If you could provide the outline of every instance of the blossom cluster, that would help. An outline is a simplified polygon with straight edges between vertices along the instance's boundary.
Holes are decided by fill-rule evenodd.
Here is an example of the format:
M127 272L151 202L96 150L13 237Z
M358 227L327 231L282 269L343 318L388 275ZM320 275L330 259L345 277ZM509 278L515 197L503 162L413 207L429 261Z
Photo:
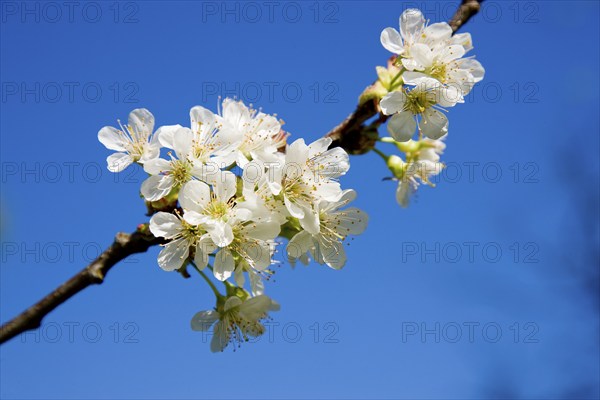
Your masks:
M389 156L383 155L398 184L396 197L400 205L406 207L412 194L421 182L432 186L429 177L439 173L443 165L438 161L445 146L443 142L448 132L448 119L445 113L446 109L464 101L464 97L471 91L475 84L483 79L485 71L481 64L467 53L473 49L470 33L453 34L452 28L445 22L428 24L420 10L407 8L399 18L400 32L393 28L385 28L381 34L381 43L386 49L394 54L387 67L378 67L378 81L363 93L362 100L378 98L381 113L390 117L386 127L392 138L381 140L396 144L405 155L404 161L397 155ZM419 136L415 141L415 132Z
M178 271L185 274L189 264L199 271L211 286L217 298L215 310L197 313L192 320L192 329L204 330L216 321L211 349L215 351L221 350L231 341L243 341L264 331L260 321L279 306L265 294L265 280L271 277L274 253L281 237L289 239L287 254L292 264L297 259L306 264L310 257L320 264L339 270L346 264L346 257L343 242L347 236L362 233L367 225L367 215L359 209L347 206L357 195L352 189L342 190L338 180L350 167L348 154L339 147L329 149L332 140L325 137L307 145L301 138L289 144L281 122L274 116L247 107L243 102L228 98L222 102L220 111L216 114L201 106L193 107L190 112L190 126L172 125L162 126L154 132L155 118L147 109L136 109L130 113L128 124L102 128L98 135L100 142L115 153L107 158L108 170L118 173L134 163L141 164L148 177L141 185L141 194L153 214L148 227L154 236L164 238L166 242L158 256L158 264L164 271ZM222 295L204 271L208 266L215 279L224 283L226 294Z
M199 272L217 297L214 309L197 313L191 320L192 329L203 332L213 327L212 351L221 351L231 342L241 342L265 332L262 321L280 305L265 294L265 281L273 275L274 255L283 238L288 240L285 252L292 266L298 261L307 265L311 260L339 270L347 263L344 242L347 236L361 234L369 221L365 212L349 205L356 197L356 191L340 187L339 178L347 173L350 167L348 154L326 137L307 144L300 138L288 144L289 134L282 129L282 122L277 117L247 106L241 101L225 98L216 114L200 105L190 109L190 126L168 125L155 129L155 118L146 108L131 111L127 125L102 128L98 134L99 141L115 153L107 158L108 170L119 173L134 163L141 165L148 176L139 190L152 216L147 228L156 237L165 239L157 263L164 271L177 271L186 277L189 265ZM440 160L448 130L447 108L464 102L464 98L484 76L484 68L473 57L464 57L473 47L469 33L455 35L447 23L427 24L420 10L408 9L400 17L400 31L388 27L381 33L381 44L394 54L386 67L377 67L378 81L363 92L359 102L375 101L381 114L373 124L377 127L385 120L391 137L378 137L378 142L392 144L403 156L386 154L374 147L398 182L396 199L404 208L421 183L433 186L430 178L439 173L443 165ZM215 286L219 281L224 285L224 295Z

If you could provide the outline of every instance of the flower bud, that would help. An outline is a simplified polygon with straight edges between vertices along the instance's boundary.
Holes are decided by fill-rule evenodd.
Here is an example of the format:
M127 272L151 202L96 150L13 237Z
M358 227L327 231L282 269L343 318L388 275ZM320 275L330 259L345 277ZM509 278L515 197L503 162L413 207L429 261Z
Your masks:
M406 164L399 156L395 155L392 155L388 157L387 161L387 165L390 170L394 176L394 177L398 179L402 179L405 170Z
M370 86L365 89L361 94L359 98L359 104L361 105L371 100L376 99L378 100L385 96L388 92L383 86L379 80L377 82Z
M401 151L407 154L412 153L413 153L419 150L421 145L419 141L409 140L405 142L397 142L395 143L397 148Z

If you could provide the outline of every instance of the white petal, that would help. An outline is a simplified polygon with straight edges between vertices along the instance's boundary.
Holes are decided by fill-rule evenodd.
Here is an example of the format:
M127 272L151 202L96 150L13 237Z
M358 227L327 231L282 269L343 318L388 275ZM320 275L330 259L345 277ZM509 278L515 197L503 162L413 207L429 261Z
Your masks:
M452 107L456 105L456 103L463 103L464 100L461 88L458 85L450 84L439 90L437 94L437 102L440 106L445 107Z
M318 156L313 158L313 170L318 173L321 177L332 178L337 178L347 173L350 167L349 157L345 150L340 147L338 147L328 150Z
M384 96L380 102L380 106L384 115L391 115L399 112L403 110L407 98L404 92L400 91L395 91L388 94Z
M194 211L198 213L201 213L210 200L210 188L206 183L199 181L193 180L186 183L181 189L179 195L179 200L183 209L187 211Z
M133 163L133 158L129 154L123 153L115 153L107 157L107 167L109 171L114 172L121 172L126 168Z
M257 132L257 136L267 139L279 133L281 129L281 125L278 119L273 116L260 112L252 119L252 128ZM270 142L267 140L265 140L265 144Z
M445 63L461 58L465 53L464 47L461 45L451 45L447 46L442 47L437 55L439 60Z
M215 326L213 333L213 337L211 341L211 352L218 352L223 351L229 342L229 336L230 334L226 325L220 320Z
M470 51L473 47L472 39L470 33L460 33L452 36L451 41L452 44L458 44L463 46L466 52Z
M247 157L242 151L238 151L236 155L236 163L241 169L245 169L249 161Z
M158 255L158 263L161 268L166 271L172 271L181 268L181 267L189 255L189 244L186 239L181 238L167 243Z
M399 113L392 116L387 125L387 129L388 131L396 141L403 142L410 140L413 136L417 125L412 112L404 111Z
M213 131L215 127L216 120L215 116L213 112L203 107L199 106L194 106L190 111L191 127L192 131L198 133L201 141L207 138Z
M331 180L327 180L316 184L317 188L317 196L322 199L329 201L338 201L342 193L341 186L338 181Z
M295 259L300 257L304 254L308 252L313 245L312 236L308 232L304 231L300 231L290 240L287 246L287 251L288 257Z
M405 82L408 85L412 85L416 86L414 90L419 90L424 91L434 89L438 89L441 87L441 83L438 80L425 75L413 72L410 72Z
M312 254L314 261L321 265L324 265L325 263L322 252L323 248L319 241L315 239L319 237L315 237L314 244L316 244L309 249L311 254Z
M208 262L208 253L206 253L204 247L199 241L196 247L194 257L194 262L198 269L202 270L207 266Z
M434 55L429 46L424 44L418 43L413 45L410 50L410 54L415 61L418 65L417 69L421 69L429 67L433 64Z
M258 296L264 294L264 283L261 277L258 273L249 273L251 291L253 296Z
M459 90L463 96L467 94L471 91L475 84L475 79L473 75L466 69L453 69L448 72L447 77L447 85L452 86ZM460 103L464 102L464 99L461 99Z
M439 163L428 160L420 160L416 162L415 173L426 179L430 176L439 174L441 172L443 165Z
M300 224L304 230L312 234L318 234L320 231L320 221L319 217L318 212L311 211L307 210L304 217L299 220Z
M197 331L208 331L215 321L219 320L219 314L214 310L209 310L207 311L203 311L196 313L193 317L191 321L191 326L192 330Z
M228 171L224 171L221 175L219 179L215 184L214 188L216 197L219 201L226 202L230 200L235 194L237 189L236 180L236 176L232 173Z
M153 175L146 179L142 184L141 188L141 192L144 198L149 201L157 201L169 194L173 187L174 183L172 177L168 176L157 175Z
M174 132L173 141L173 146L178 158L181 159L186 159L191 152L193 143L193 134L191 130L187 128L181 128Z
M292 216L296 218L303 218L305 213L305 209L300 206L289 200L289 199L286 195L284 198L284 203L287 209L291 215Z
M161 145L167 148L174 150L174 138L175 132L183 128L182 126L177 124L178 125L173 125L163 126L158 129L155 134L158 138Z
M357 196L357 192L355 190L351 189L347 189L345 190L344 190L341 196L338 201L340 205L340 206L336 208L339 208L346 205L355 200Z
M462 69L466 69L470 72L473 77L475 82L479 82L483 79L485 74L485 70L483 66L476 60L471 58L467 58L462 60L459 60L459 64Z
M303 167L308 159L309 149L305 143L303 139L298 139L289 145L286 151L286 162L285 171L288 175L291 171L293 174L295 170L303 168Z
M170 171L172 168L170 162L164 159L160 158L149 160L144 164L144 171L152 175L158 175L165 172Z
M406 40L420 34L423 29L425 23L425 19L422 14L420 10L414 8L405 10L401 15L399 20L401 36Z
M416 190L415 186L408 180L403 180L399 182L396 192L396 200L401 206L405 208L408 206L409 202L410 195Z
M414 59L410 58L402 58L401 60L402 64L408 71L412 71L420 67L419 66L419 65Z
M271 303L269 307L269 311L280 311L281 308L279 303L274 300L271 299Z
M267 185L272 194L276 196L279 195L279 194L283 188L282 187L281 183L276 181L269 181L271 180L267 181Z
M430 43L436 43L448 40L452 35L452 28L445 22L438 22L440 23L435 23L427 26L424 30L424 35L426 36L426 40Z
M250 241L242 244L242 250L240 254L243 254L245 259L251 267L257 270L261 271L265 269L271 265L271 249L268 243L264 241Z
M225 180L221 175L231 172L225 171L221 171L218 164L212 161L204 162L206 163L199 162L196 159L193 163L192 171L192 175L201 180L211 185L214 185Z
M230 251L226 249L222 249L215 256L213 272L215 277L220 280L224 281L229 278L232 274L235 268L235 262L232 255Z
M184 211L183 219L188 223L191 225L197 226L200 225L204 225L209 219L208 217L195 211L185 210Z
M233 218L238 221L247 221L252 219L253 217L253 213L252 209L247 207L249 203L245 201L237 204L237 205L233 210ZM260 220L259 216L256 221Z
M224 306L224 311L226 312L232 309L232 308L241 306L243 303L241 299L235 296L232 296L227 298L225 303Z
M393 28L386 28L381 32L380 39L381 43L385 49L395 54L399 55L403 53L404 49L402 39L399 32Z
M128 123L131 128L136 132L137 132L147 139L152 132L154 128L155 121L154 117L150 111L144 108L140 108L132 111L129 115Z
M104 126L98 133L98 140L108 149L120 152L126 151L126 145L129 141L123 133L115 128L108 126Z
M338 229L338 233L345 235L350 235L348 234L356 235L361 234L366 229L368 222L368 215L361 210L353 207L354 208L349 208L339 212L337 215L339 220Z
M230 225L222 221L211 221L209 225L207 222L207 229L213 242L220 247L225 247L232 243L234 237L232 229Z
M156 138L157 138L156 134L153 135L150 143L145 144L144 148L143 153L139 161L142 164L150 160L158 158L160 154L161 145Z
M273 221L268 221L266 222L256 223L250 224L247 228L249 236L256 239L263 240L272 240L276 238L280 232L280 226L277 222Z
M438 139L448 133L448 122L447 118L445 114L439 111L432 108L427 108L423 113L423 118L420 124L420 128L425 136L431 139Z
M170 239L174 237L180 232L181 228L181 221L174 215L170 213L164 212L158 212L152 216L149 224L149 228L153 235L157 237L163 237L167 239Z
M234 272L234 280L237 286L239 287L243 287L245 284L245 280L244 269L242 268L236 268Z
M312 143L308 146L309 148L309 158L312 158L323 153L327 151L332 142L331 138L326 137L318 140Z
M237 101L226 97L222 104L222 114L224 122L229 125L235 128L239 128L246 122L250 121L250 112L248 108L241 101Z
M334 269L338 270L344 267L347 259L344 247L342 242L328 242L320 241L321 251L325 264Z
M426 76L423 72L413 71L405 71L402 76L402 78L405 84L410 85L416 85L415 80L418 79L423 78L427 78L427 74Z
M268 296L264 295L261 295L250 298L241 304L239 312L247 319L251 321L257 321L263 317L269 309L271 305L271 300Z
M205 254L211 254L218 248L211 239L209 234L203 234L198 241L197 247L200 247Z

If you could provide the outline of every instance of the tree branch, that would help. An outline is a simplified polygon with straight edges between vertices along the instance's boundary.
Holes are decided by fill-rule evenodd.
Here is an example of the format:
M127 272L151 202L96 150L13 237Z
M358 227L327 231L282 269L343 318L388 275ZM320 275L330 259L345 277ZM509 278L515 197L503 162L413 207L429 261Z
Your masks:
M145 252L152 246L161 244L162 240L154 237L147 228L136 230L133 234L118 233L113 244L88 266L41 300L10 321L0 327L0 345L23 332L39 328L43 318L57 307L87 287L94 284L101 284L109 270L120 261L133 254ZM350 154L364 154L373 148L378 137L377 128L386 121L388 117L379 113L379 107L376 100L369 100L357 106L355 110L341 123L324 136L334 139L331 147L341 147ZM480 10L480 1L476 0L463 0L449 24L455 32ZM378 113L380 117L369 125L364 124Z
M481 5L482 0L462 0L462 2L455 14L449 22L449 24L455 34L460 28L460 27L467 23L469 19L479 12Z
M379 113L379 108L376 100L370 100L362 104L359 104L353 112L341 123L324 136L334 139L330 147L341 147L350 154L363 154L369 151L374 147L377 137L377 128L387 120L388 116L380 114L378 119L369 125L365 125L365 122ZM480 10L480 3L484 0L462 0L461 4L452 18L449 23L454 33Z
M146 229L139 229L132 234L118 233L112 245L90 264L41 300L7 323L0 327L0 345L23 332L39 328L42 320L47 314L76 294L91 285L96 284L101 284L109 270L117 263L130 255L147 251L149 247L159 244L161 240L157 239Z

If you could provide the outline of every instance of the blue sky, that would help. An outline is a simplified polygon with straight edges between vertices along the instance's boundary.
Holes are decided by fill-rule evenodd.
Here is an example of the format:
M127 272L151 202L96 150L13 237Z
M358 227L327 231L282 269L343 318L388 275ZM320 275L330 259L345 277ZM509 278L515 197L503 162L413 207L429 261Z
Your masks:
M341 272L317 265L292 269L283 262L266 291L283 305L265 337L234 352L211 354L206 338L188 328L193 313L213 306L213 297L197 275L187 281L156 266L156 248L113 269L102 286L90 288L49 315L40 333L18 337L0 348L1 398L491 398L598 398L599 385L598 255L599 3L595 1L485 1L482 12L463 29L473 34L477 59L486 67L486 79L472 92L466 103L449 110L450 128L444 160L449 166L435 189L422 188L408 210L398 208L385 166L375 154L352 157L350 171L341 184L358 191L357 205L370 213L370 227L348 247L349 262ZM2 208L0 320L7 321L82 268L119 231L130 231L147 218L138 194L143 170L115 176L105 170L106 149L97 141L97 131L142 106L153 111L158 124L187 124L189 108L198 104L216 110L218 96L236 96L282 118L294 138L317 139L342 120L354 108L358 94L375 78L375 65L383 65L389 55L379 42L380 30L397 24L399 14L407 7L420 7L433 22L450 19L457 2L170 2L82 2L72 8L62 3L2 1L0 31Z

